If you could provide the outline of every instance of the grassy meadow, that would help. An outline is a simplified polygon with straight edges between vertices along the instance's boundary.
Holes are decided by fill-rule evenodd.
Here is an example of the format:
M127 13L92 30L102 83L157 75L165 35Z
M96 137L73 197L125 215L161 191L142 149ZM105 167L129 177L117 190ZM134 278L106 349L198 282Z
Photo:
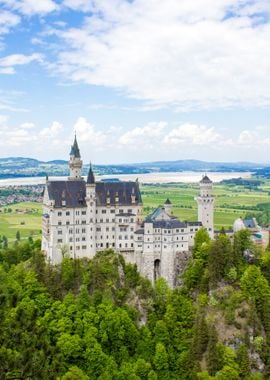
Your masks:
M16 238L16 233L19 229L21 235L21 239L28 238L30 235L34 237L41 237L41 231L42 205L38 203L32 202L25 202L3 207L0 207L0 236L5 236L11 241ZM26 211L31 211L31 213L23 213Z
M264 181L259 187L251 190L243 186L215 184L214 189L214 194L216 198L215 217L215 228L219 228L223 227L227 228L232 227L234 220L240 216L251 214L255 216L258 212L257 204L270 204L270 181ZM141 188L145 216L150 213L157 207L163 204L168 197L173 205L173 214L183 220L197 221L197 205L194 199L197 195L199 190L198 184L162 184L160 185L142 185ZM0 207L0 236L5 235L11 241L16 238L16 233L19 229L22 239L27 238L31 235L34 237L41 237L42 205L34 202L26 202L2 207ZM29 209L32 213L23 213Z
M216 199L215 204L215 228L219 228L223 227L227 228L232 227L234 220L239 217L248 214L254 214L255 217L258 212L257 205L260 204L270 203L270 181L266 181L256 189L251 190L242 186L238 186L218 184L214 184L214 194ZM146 185L142 187L142 195L144 206L144 215L148 214L156 207L163 204L168 197L173 205L173 214L183 220L197 221L197 205L194 199L198 194L199 190L198 184L163 184L161 185Z

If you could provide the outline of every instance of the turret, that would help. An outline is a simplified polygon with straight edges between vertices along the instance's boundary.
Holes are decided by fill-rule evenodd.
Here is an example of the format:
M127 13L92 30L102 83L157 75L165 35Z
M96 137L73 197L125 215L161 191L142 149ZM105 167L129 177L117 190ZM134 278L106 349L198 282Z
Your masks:
M214 204L213 187L213 183L206 174L200 182L200 192L199 196L195 199L198 205L198 221L202 223L203 227L205 227L209 233L210 237L213 238L214 236Z
M92 257L95 255L96 247L96 187L95 178L92 167L91 162L90 164L86 184L86 199L85 197L87 208L87 222L89 226L87 230L87 247L90 257Z
M164 208L166 213L170 216L172 215L172 204L170 200L168 198L164 203Z
M69 164L70 172L69 180L82 180L81 171L82 173L82 165L83 163L81 159L80 152L77 141L76 136L75 134L74 142L72 146L71 147Z

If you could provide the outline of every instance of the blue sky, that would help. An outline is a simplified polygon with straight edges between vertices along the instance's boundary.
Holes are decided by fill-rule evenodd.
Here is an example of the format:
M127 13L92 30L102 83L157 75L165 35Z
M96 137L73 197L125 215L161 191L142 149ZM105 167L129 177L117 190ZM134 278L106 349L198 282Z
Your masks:
M96 163L117 163L159 160L173 160L189 158L216 161L245 161L270 162L270 4L269 0L165 0L57 0L0 0L0 156L28 156L46 160L67 158L71 142L76 131L84 160Z

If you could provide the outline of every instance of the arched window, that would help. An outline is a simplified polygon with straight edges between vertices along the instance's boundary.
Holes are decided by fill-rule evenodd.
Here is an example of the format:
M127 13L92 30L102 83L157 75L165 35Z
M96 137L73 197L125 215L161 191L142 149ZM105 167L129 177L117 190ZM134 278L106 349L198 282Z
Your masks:
M154 261L154 281L156 281L160 276L160 260L158 259Z

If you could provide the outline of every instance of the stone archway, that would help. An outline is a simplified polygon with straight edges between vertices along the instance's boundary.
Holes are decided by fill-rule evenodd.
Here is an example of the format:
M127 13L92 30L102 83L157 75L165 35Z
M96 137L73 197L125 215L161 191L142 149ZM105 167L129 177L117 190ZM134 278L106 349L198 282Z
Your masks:
M154 262L154 281L156 281L160 276L160 267L161 261L158 259L157 258Z

